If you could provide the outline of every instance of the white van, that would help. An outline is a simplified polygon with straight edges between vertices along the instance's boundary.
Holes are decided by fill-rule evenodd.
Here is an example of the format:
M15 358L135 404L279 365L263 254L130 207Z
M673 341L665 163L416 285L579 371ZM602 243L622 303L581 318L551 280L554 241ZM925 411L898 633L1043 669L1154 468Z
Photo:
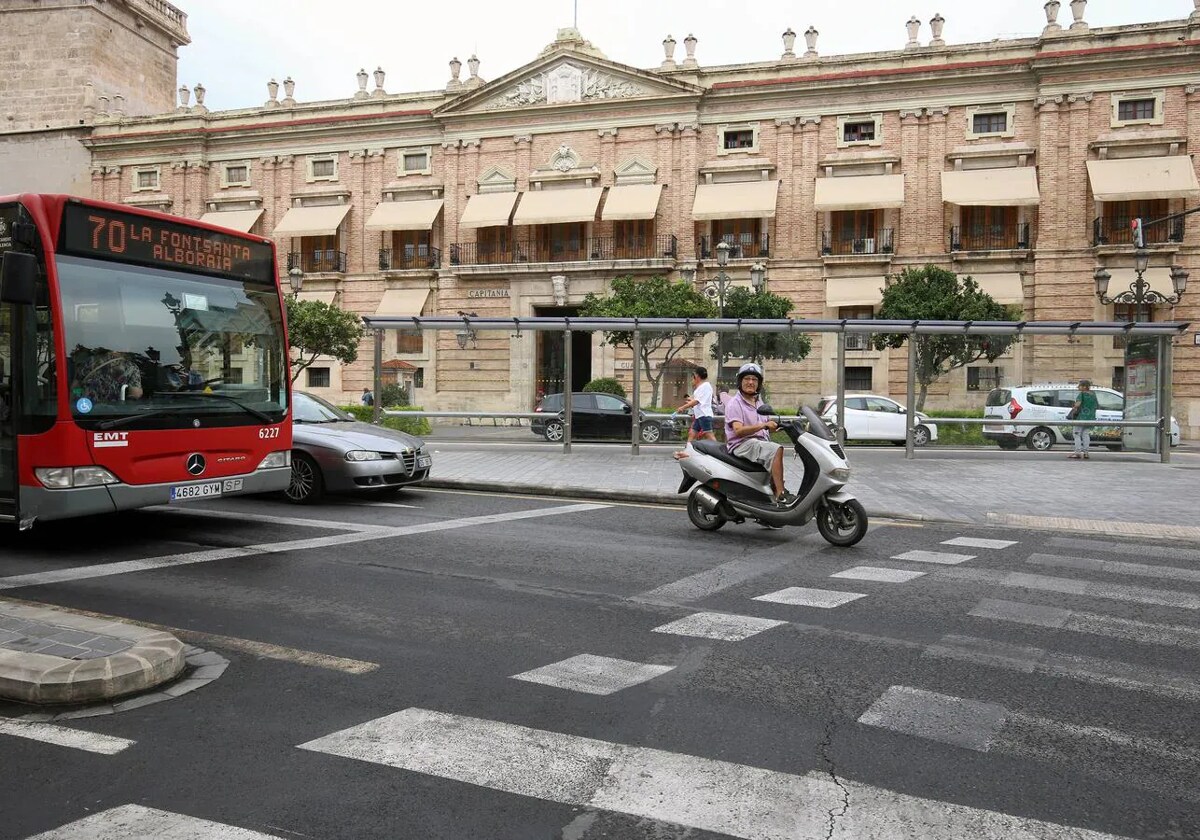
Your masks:
M1031 386L992 389L987 396L984 411L984 419L1009 420L1045 420L1045 425L1032 426L1003 423L984 423L982 431L984 437L995 442L1003 449L1016 449L1023 443L1031 450L1045 451L1060 443L1073 443L1072 427L1054 425L1055 421L1064 420L1078 397L1077 383L1052 383ZM1103 421L1121 421L1124 415L1124 395L1110 388L1092 386L1091 390L1098 400L1097 425L1091 428L1091 442L1115 451L1122 449L1122 427L1104 426ZM1180 430L1177 420L1171 418L1171 446L1179 446Z

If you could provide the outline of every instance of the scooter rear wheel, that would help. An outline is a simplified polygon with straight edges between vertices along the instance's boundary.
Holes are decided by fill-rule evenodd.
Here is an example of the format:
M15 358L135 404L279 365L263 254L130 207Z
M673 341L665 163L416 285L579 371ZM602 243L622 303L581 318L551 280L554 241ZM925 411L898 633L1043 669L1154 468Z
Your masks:
M720 512L708 513L700 503L697 496L694 492L688 499L687 508L688 516L694 526L704 531L717 531L728 521Z
M868 529L868 519L864 508L857 499L844 503L823 502L817 513L816 519L819 532L830 544L841 547L850 547L859 542L865 535Z

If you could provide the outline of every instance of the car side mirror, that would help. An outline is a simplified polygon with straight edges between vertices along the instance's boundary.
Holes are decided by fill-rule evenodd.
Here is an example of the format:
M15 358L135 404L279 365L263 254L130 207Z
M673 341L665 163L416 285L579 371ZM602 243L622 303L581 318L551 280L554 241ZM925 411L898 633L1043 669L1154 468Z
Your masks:
M757 412L759 415L766 416L775 414L774 409L769 405L765 404L757 408Z
M624 413L628 414L632 414L632 407L629 405L625 405L623 409Z
M0 256L0 303L6 303L22 305L34 305L36 297L35 290L38 268L36 255L30 253L9 251Z

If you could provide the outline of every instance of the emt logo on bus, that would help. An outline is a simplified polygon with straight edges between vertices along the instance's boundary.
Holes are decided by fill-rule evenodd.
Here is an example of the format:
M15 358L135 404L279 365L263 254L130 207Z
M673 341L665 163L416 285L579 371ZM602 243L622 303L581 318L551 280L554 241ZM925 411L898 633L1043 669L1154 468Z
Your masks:
M129 447L129 432L95 432L93 435L93 448L104 448Z
M60 250L70 254L139 264L159 268L191 271L273 282L271 246L258 241L210 231L180 223L97 207L73 203L65 207Z

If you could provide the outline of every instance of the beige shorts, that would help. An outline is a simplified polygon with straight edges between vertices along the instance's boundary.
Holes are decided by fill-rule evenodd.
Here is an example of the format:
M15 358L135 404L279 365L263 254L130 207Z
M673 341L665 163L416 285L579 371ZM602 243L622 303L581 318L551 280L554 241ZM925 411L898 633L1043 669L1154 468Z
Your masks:
M776 454L783 449L782 445L771 441L755 438L746 441L735 447L731 454L759 464L769 470L772 466Z

